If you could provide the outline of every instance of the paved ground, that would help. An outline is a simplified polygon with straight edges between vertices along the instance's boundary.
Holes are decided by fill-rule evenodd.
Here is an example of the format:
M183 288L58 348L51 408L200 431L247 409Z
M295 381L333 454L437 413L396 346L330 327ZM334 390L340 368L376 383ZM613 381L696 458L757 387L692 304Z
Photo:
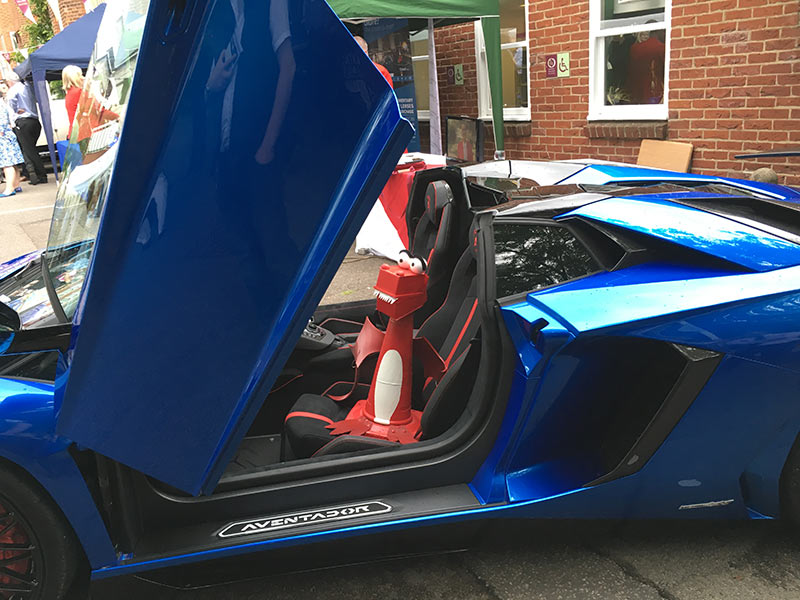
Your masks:
M32 186L26 183L22 184L23 192L14 196L0 199L0 263L45 246L47 240L56 190L56 183L51 173L49 183Z
M390 261L378 257L357 255L351 248L342 265L323 298L321 304L333 304L368 299L373 297L372 292L373 286L377 279L377 275L380 265Z
M223 571L220 584L200 589L180 590L148 584L131 577L106 586L103 598L164 600L257 599L272 600L307 598L316 600L397 599L521 600L526 599L566 600L601 599L647 600L752 599L800 600L800 534L794 535L781 523L761 521L731 524L685 523L630 524L538 523L493 524L490 534L467 552L306 573L230 582L235 577ZM56 186L52 183L34 187L24 184L24 193L0 200L0 262L45 246ZM368 298L381 259L360 257L351 252L323 300L328 303Z

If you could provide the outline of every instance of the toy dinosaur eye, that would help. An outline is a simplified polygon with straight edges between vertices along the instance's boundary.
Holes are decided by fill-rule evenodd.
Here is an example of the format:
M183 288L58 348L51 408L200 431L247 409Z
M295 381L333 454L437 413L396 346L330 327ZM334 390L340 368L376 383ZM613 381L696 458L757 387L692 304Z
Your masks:
M410 260L409 269L414 273L418 274L422 273L426 270L426 266L424 260L417 257L415 257Z
M412 260L410 253L406 250L400 250L399 257L397 263L401 268L408 269L410 268L410 264Z

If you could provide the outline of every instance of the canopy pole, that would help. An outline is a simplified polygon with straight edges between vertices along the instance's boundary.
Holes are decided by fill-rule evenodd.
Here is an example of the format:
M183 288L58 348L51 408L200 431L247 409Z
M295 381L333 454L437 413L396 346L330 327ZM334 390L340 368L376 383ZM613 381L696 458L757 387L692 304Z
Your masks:
M503 102L502 63L500 32L500 17L483 17L482 22L486 51L487 66L491 95L492 118L495 146L494 160L505 160Z
M56 181L59 181L59 174L56 157L49 101L49 96L47 88L46 71L37 69L33 71L34 94L38 105L39 118L41 125L44 130Z
M434 33L434 19L428 18L428 24L429 40L428 38L429 90L430 134L430 154L443 155L441 128L440 108L435 38Z

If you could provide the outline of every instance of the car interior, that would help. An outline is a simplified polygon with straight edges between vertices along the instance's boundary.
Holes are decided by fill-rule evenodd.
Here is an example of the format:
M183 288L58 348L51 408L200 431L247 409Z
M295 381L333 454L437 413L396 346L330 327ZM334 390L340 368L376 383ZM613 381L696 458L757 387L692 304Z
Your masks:
M414 314L414 337L427 340L445 367L442 378L430 377L418 356L414 357L412 379L412 409L421 412L421 426L414 439L418 444L445 435L464 413L481 354L481 336L476 249L470 242L475 211L502 204L506 206L587 191L577 185L544 187L524 179L509 187L509 181L487 181L463 177L460 170L446 167L418 173L411 189L407 219L412 245L409 251L427 262L427 300ZM367 398L376 368L377 352L358 353L359 341L365 322L378 331L385 331L389 319L376 308L376 299L320 306L302 334L239 449L220 480L220 490L235 486L279 465L297 461L318 462L354 452L388 452L402 444L370 435L332 434L333 425L345 421L357 403ZM600 262L613 266L620 260L616 255ZM611 246L619 252L618 245L606 243L590 245L596 249ZM614 192L624 194L635 191L616 187ZM591 235L576 224L576 234ZM663 186L648 191L675 191ZM539 204L548 215L546 201ZM557 213L564 209L559 205L553 209Z
M359 451L384 450L398 446L398 442L362 435L332 435L329 426L344 420L357 402L367 397L378 357L374 351L356 360L355 353L362 328L366 320L380 332L386 329L388 318L377 310L375 299L348 303L320 306L304 331L233 461L229 464L220 485L243 474L293 460L318 460L335 455ZM411 202L407 217L412 240L411 255L424 258L427 265L426 301L414 314L414 337L427 340L444 365L444 374L439 378L427 377L423 363L415 356L412 375L412 409L421 413L421 428L416 439L423 442L444 434L458 419L464 411L480 358L480 321L477 288L477 259L475 250L468 242L473 215L466 197L464 182L457 171L438 168L434 174L420 173L411 191Z

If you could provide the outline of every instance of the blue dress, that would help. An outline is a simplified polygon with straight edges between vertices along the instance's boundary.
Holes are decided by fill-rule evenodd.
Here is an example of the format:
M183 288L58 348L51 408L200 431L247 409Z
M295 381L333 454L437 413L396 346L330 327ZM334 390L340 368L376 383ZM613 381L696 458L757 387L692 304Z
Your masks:
M0 168L16 165L25 162L15 134L12 129L7 105L4 100L0 100Z

